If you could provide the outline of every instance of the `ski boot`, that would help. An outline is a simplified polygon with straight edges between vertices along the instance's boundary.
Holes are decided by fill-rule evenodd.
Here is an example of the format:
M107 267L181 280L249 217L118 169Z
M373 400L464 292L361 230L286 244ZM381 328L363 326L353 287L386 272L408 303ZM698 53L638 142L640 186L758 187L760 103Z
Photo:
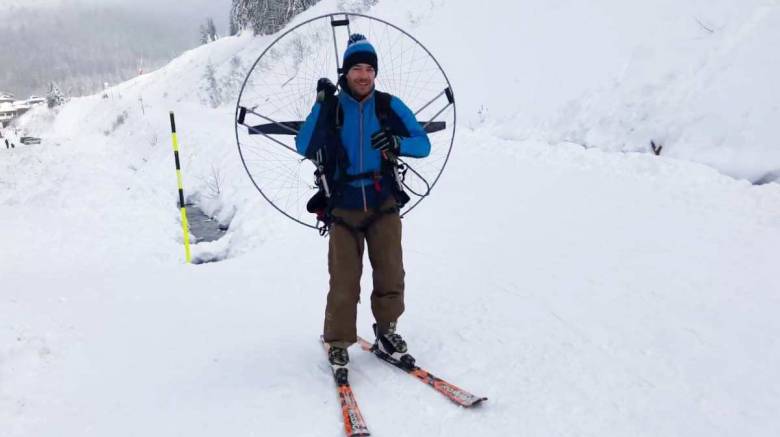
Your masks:
M399 362L407 369L413 369L415 366L415 360L408 352L407 344L400 335L395 332L396 323L390 323L387 329L380 331L377 324L372 325L376 338L373 348L374 351L387 356Z
M328 352L328 359L335 379L338 385L348 384L348 369L349 357L347 349L339 346L330 345Z

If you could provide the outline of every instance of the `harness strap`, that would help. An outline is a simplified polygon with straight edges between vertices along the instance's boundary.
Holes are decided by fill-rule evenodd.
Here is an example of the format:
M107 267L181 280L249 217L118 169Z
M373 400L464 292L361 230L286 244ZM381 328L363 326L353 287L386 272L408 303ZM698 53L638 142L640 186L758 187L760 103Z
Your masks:
M409 196L403 191L402 184L403 178L397 173L398 163L383 154L379 171L367 172L351 175L347 173L348 164L343 146L339 144L336 155L326 162L324 168L325 178L330 185L331 197L320 199L321 207L309 209L310 213L316 211L318 224L319 233L323 236L328 233L331 225L335 223L344 226L352 232L365 232L381 215L397 212L409 201ZM387 175L392 185L392 190L397 200L396 205L387 209L378 211L368 217L359 226L354 226L348 223L341 218L332 214L337 199L345 185L358 180L372 180L374 190L378 193L382 191L382 180ZM381 128L399 136L408 137L409 132L391 108L392 94L375 91L375 113ZM332 119L332 133L336 141L340 143L343 124L344 114L338 97L327 101L329 111L325 113ZM347 89L344 77L340 77L339 82L343 90ZM320 193L323 188L316 172L318 185ZM336 166L340 174L336 176Z
M365 173L353 174L355 175L348 174L344 174L342 177L344 181L349 182L366 179L375 180L382 177L382 174L379 172L363 172Z

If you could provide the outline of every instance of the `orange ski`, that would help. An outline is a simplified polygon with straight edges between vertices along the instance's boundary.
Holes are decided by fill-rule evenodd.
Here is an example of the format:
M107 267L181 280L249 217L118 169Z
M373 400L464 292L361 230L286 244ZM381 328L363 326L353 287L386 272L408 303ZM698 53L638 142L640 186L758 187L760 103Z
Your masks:
M465 408L473 407L488 399L485 397L479 397L452 384L440 378L435 376L426 370L415 365L409 366L381 351L376 349L373 344L358 336L358 342L364 351L370 352L382 360L400 369L416 378L445 396L453 402Z
M334 373L334 379L338 388L338 394L340 402L344 424L345 432L348 437L352 437L371 436L366 423L361 413L351 387L348 382L346 373L336 376ZM327 353L329 349L328 344L323 341L321 341ZM340 369L346 371L347 369Z

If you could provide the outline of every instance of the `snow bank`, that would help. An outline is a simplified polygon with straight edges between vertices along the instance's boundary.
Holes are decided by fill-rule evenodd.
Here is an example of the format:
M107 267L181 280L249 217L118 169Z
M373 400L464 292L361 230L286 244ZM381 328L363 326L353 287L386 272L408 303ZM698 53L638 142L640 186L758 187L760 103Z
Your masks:
M619 0L555 1L534 0L522 2L499 0L480 7L470 2L433 1L424 3L380 2L371 12L407 27L436 54L450 76L458 98L459 119L472 128L490 122L502 127L502 136L512 139L543 138L552 142L568 141L612 151L650 151L650 140L662 143L666 155L707 164L729 175L754 181L780 167L780 149L773 131L780 115L777 103L780 99L780 63L771 54L780 50L780 10L777 3L759 0L733 1L662 0L638 4Z

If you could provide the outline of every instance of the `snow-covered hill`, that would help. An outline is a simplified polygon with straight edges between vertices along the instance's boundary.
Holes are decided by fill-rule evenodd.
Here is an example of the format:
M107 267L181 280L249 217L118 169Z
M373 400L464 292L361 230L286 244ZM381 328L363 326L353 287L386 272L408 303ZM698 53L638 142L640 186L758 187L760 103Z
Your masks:
M407 310L399 325L421 365L491 400L475 411L455 408L426 387L354 349L352 383L373 435L775 436L780 433L778 380L780 365L777 252L780 242L780 184L755 185L723 175L737 168L706 159L723 151L744 157L750 177L779 166L764 125L777 115L771 74L779 67L762 49L776 43L777 2L662 2L630 8L619 1L495 2L492 11L464 2L380 2L369 10L362 1L324 0L297 21L337 9L367 12L408 28L437 55L451 78L466 127L459 130L452 159L433 195L404 220ZM108 95L76 99L54 112L38 107L26 115L21 128L44 138L43 144L0 152L0 430L9 436L343 435L337 397L318 342L327 285L326 241L270 208L250 184L235 150L233 122L236 81L272 39L245 35L190 50L164 68L110 89ZM217 252L227 260L196 266L184 264L167 111L176 111L186 190L191 199L231 227L223 240L195 245L194 253ZM717 169L671 157L600 150L636 150L651 137L663 143L669 155L716 165ZM370 310L361 304L358 330L369 335ZM204 76L210 64L220 85L216 95Z

